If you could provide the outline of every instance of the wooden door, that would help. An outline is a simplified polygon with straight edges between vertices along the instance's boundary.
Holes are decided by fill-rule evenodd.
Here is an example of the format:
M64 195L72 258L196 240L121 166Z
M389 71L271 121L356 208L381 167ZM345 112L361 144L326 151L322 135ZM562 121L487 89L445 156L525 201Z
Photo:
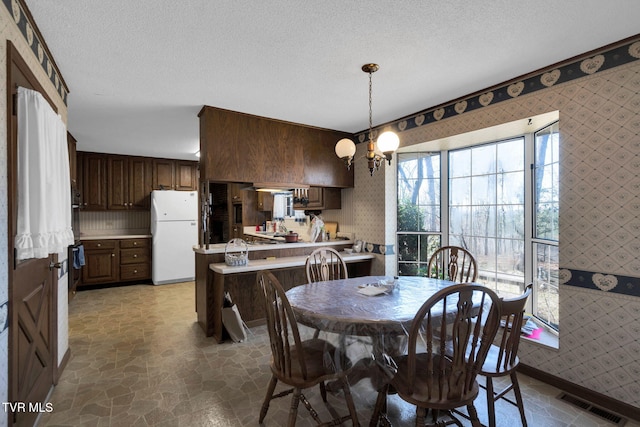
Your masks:
M83 209L88 210L92 210L103 211L107 209L107 181L106 177L107 171L107 156L103 154L88 153L84 153L83 158L83 175L82 182L83 188L82 193Z
M47 395L53 383L53 376L55 364L52 328L56 327L53 319L54 301L52 301L53 283L57 283L55 275L58 270L49 268L49 263L54 260L48 258L43 260L39 259L28 260L22 263L15 269L14 282L20 286L15 286L12 295L13 310L12 323L18 327L14 327L12 343L14 347L11 352L15 354L14 364L17 374L16 395L9 400L23 402L44 402ZM38 414L18 413L15 419L18 425L28 425L35 420ZM29 286L22 286L28 282Z
M315 208L319 208L323 207L323 193L322 188L316 187L310 187L308 190L308 202L307 207L308 209Z
M274 197L272 193L268 192L259 191L257 195L257 210L262 211L273 211Z
M197 162L183 161L175 161L175 180L176 178L175 189L177 190L194 191L198 191L197 170Z
M171 190L175 188L175 161L168 159L153 159L153 190Z
M129 160L129 209L146 210L150 209L150 195L152 188L152 176L151 172L152 168L151 160L147 158L137 157L132 157Z
M14 239L17 229L17 117L13 102L16 98L17 86L38 90L55 107L12 43L8 41L7 48L8 75L7 80L7 119L8 225L9 241L8 245L9 323L9 350L8 359L9 391L7 400L11 402L36 402L44 404L48 393L58 376L57 360L57 269L50 270L50 264L56 254L46 259L34 259L17 262L14 253ZM32 426L38 416L38 412L14 412L8 414L10 426Z
M124 210L128 209L129 202L128 185L128 175L129 171L127 158L123 156L107 156L107 209L112 210Z
M91 240L83 242L85 249L85 265L82 269L82 284L100 284L117 282L119 279L119 249L118 240L113 240Z

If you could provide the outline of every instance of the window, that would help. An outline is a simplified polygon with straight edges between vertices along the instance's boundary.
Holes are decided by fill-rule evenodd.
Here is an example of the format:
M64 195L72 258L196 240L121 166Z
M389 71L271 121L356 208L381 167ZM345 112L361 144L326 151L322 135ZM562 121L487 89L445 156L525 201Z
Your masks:
M425 275L429 258L436 248L443 245L456 245L471 250L478 263L478 281L493 289L502 297L508 298L522 293L526 283L534 282L533 296L530 300L532 314L550 326L558 330L558 222L559 130L557 121L534 133L437 153L398 153L398 225L397 230L398 252L398 273L402 275Z
M531 244L533 257L533 280L534 284L533 305L533 312L541 320L555 329L559 329L559 316L558 271L559 267L558 254L559 226L558 222L559 210L559 126L557 122L535 133L534 143L535 157L533 172L534 197L534 218L533 235Z
M506 141L465 148L449 152L449 244L463 247L473 253L478 265L478 281L496 291L500 296L508 298L521 294L524 289L524 215L525 205L524 160L524 136Z
M440 183L440 153L435 153L398 154L398 236L398 274L403 275L424 275L426 271L428 260L435 249L441 246Z

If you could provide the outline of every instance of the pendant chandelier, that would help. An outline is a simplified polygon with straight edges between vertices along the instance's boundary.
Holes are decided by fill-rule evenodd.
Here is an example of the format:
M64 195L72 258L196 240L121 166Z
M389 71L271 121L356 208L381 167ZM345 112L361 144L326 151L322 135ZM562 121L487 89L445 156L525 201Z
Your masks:
M384 159L387 160L390 166L393 153L398 149L399 143L399 138L394 132L388 131L381 134L377 140L377 147L382 156L376 152L376 144L373 140L372 121L372 74L379 70L379 65L372 63L362 65L362 71L369 74L369 127L367 148L367 152L366 156L371 176L373 176L374 170L378 170ZM349 170L356 151L355 143L350 139L343 138L336 143L335 150L336 155L343 160Z

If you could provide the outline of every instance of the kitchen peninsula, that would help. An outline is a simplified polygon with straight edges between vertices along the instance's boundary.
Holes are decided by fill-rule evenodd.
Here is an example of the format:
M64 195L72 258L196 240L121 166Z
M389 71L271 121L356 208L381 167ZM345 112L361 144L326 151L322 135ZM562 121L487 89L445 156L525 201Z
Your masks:
M353 245L353 240L331 240L322 242L281 243L269 244L253 244L248 246L248 264L241 266L229 266L225 264L225 243L194 247L196 259L196 308L198 322L208 336L214 336L217 341L221 342L228 337L222 326L221 313L225 292L229 292L232 300L237 306L244 321L250 326L260 324L264 321L264 310L262 300L256 285L257 270L270 269L286 289L306 283L305 262L308 255L314 250L320 247L331 247L341 252L347 266L350 277L369 275L374 255L367 253L358 253L346 254L343 250Z

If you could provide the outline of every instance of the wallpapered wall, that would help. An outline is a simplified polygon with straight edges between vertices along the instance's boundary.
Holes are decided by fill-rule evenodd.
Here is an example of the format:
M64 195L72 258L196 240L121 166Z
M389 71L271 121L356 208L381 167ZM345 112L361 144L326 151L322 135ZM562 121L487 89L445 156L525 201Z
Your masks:
M523 363L640 408L640 366L637 362L640 346L640 264L637 255L640 249L640 37L636 40L559 67L434 110L419 113L408 119L387 126L398 132L403 147L434 140L558 110L560 118L560 263L562 283L560 289L560 342L558 351L524 341L519 352ZM366 165L355 164L355 188L352 194L356 235L370 242L380 242L378 246L392 252L396 237L387 232L390 226L395 188L388 183L395 168L383 169L370 178ZM378 256L373 274L384 274L384 267L393 256ZM365 144L358 144L358 156L366 151ZM389 195L385 200L385 187Z
M65 123L67 119L66 94L54 69L52 69L40 44L18 3L14 0L3 0L3 4L0 8L0 81L6 82L6 40L11 40L54 102ZM8 402L8 254L7 179L7 132L6 109L7 89L4 83L0 85L0 144L0 367L0 402ZM58 326L59 336L59 358L63 355L67 348L67 306L66 280L61 276L59 294L60 298L58 302L61 322ZM0 427L6 426L8 421L6 416L0 414Z

